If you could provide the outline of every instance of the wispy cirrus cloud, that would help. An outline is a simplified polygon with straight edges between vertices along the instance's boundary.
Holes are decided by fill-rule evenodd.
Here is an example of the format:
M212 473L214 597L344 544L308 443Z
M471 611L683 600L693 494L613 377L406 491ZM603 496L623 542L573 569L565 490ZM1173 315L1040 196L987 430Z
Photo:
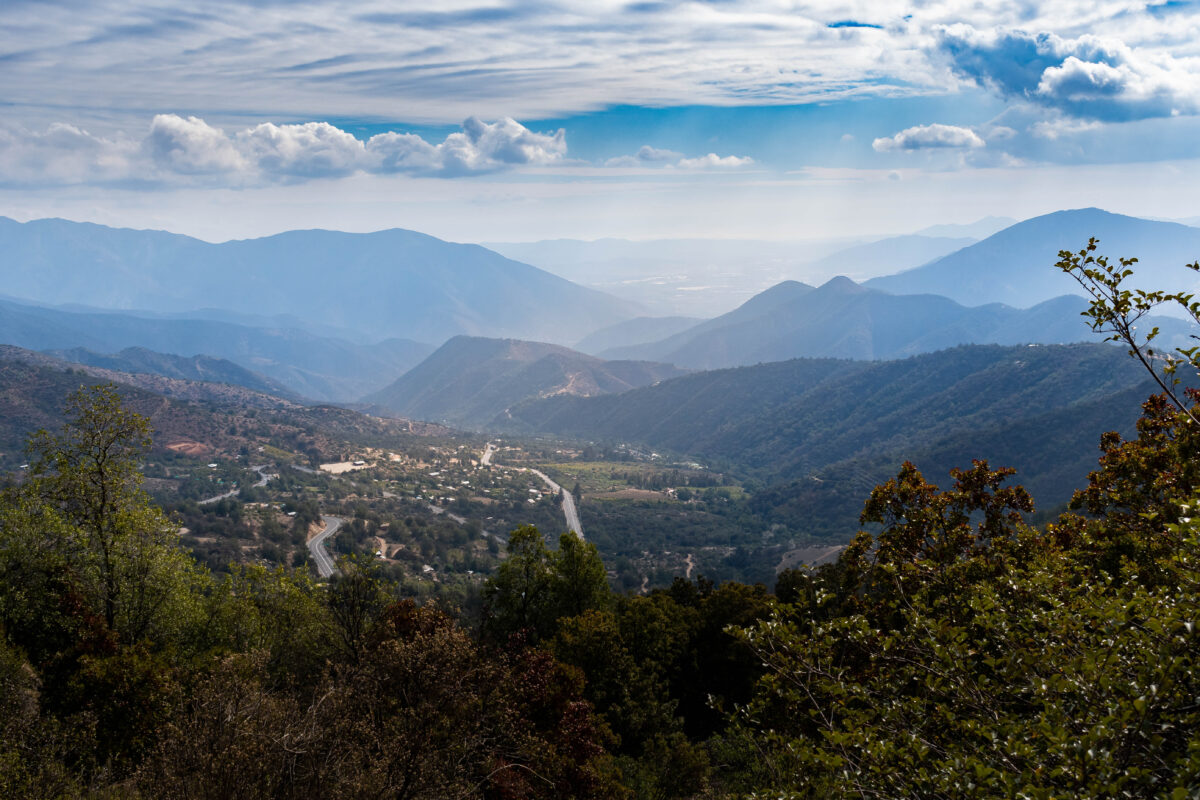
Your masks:
M1035 96L1057 107L1080 107L1106 97L1114 119L1185 108L1194 42L1200 34L1200 10L1194 4L1092 0L1005 4L942 0L920 4L850 0L829 5L747 0L596 3L592 0L455 0L437 7L415 0L365 0L352 4L306 0L286 4L219 0L185 8L173 0L11 0L0 5L0 73L8 102L21 109L23 125L43 127L66 109L145 116L164 108L182 109L224 123L237 118L371 118L442 124L470 116L545 119L624 104L646 106L791 104L852 97L890 97L951 91L956 83L942 63L948 55L959 77L991 85L1011 96Z
M136 109L185 108L222 120L221 112L287 117L321 114L442 123L472 114L541 118L600 109L616 104L785 103L862 93L887 93L914 79L906 63L921 61L920 43L904 34L895 10L880 16L850 6L837 14L748 0L611 4L574 0L543 2L460 0L435 9L415 0L364 0L351 6L338 2L295 2L282 15L269 3L214 2L188 13L171 0L96 0L83 6L63 0L6 3L0 6L0 29L20 34L0 57L11 56L8 100L36 106Z
M269 122L229 133L197 117L161 113L153 118L146 135L140 141L128 138L106 138L69 125L55 124L42 133L16 128L0 129L0 181L11 183L96 183L149 182L245 185L347 176L358 173L455 177L525 166L550 165L564 161L567 150L564 130L537 134L509 117L491 123L472 117L438 144L411 133L387 132L361 139L327 122L277 125Z

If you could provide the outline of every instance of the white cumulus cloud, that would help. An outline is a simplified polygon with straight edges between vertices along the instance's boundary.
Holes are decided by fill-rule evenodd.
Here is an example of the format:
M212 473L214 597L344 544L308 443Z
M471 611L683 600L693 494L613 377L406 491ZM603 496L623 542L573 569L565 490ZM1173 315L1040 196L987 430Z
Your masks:
M558 129L553 135L532 132L511 118L504 118L490 125L473 116L464 122L462 132L452 134L436 148L440 159L440 171L449 174L463 174L471 172L490 171L506 165L546 165L561 161L567 152L564 129Z
M736 156L732 155L722 157L712 152L695 158L682 158L674 165L679 169L713 169L736 168L748 166L754 163L754 159L750 157Z
M159 114L153 118L149 133L143 143L143 149L162 170L188 175L200 175L239 171L246 167L246 160L224 132L207 124L201 119L193 116L185 118L172 114Z
M693 158L686 157L681 153L667 149L656 148L649 145L644 145L633 155L627 155L608 159L605 163L605 167L658 167L670 169L690 169L694 170L707 169L736 168L754 164L754 158L739 156L719 156L713 153Z
M1185 60L1134 49L1117 39L1085 35L1070 40L1045 31L1036 34L1018 30L980 31L966 24L938 27L935 50L947 58L956 74L1007 97L1019 98L1084 119L1122 121L1200 113L1200 73Z
M15 183L32 183L45 182L57 184L127 180L133 173L133 166L139 156L137 143L121 138L103 138L73 125L54 123L43 132L31 131L18 126L0 128L0 181Z
M235 135L235 147L264 175L287 177L328 177L349 175L366 167L366 151L363 143L351 134L325 122L311 122L302 124L280 125L264 123Z
M890 137L876 138L873 142L873 149L879 152L900 151L908 151L935 148L977 148L985 146L985 141L970 128L935 123L912 127L901 131Z
M663 164L675 162L683 158L683 154L672 150L656 148L649 145L644 145L633 155L628 155L611 158L605 162L605 166L612 167L639 167L657 164Z
M537 134L509 117L490 123L474 117L465 120L461 129L435 145L412 133L388 132L363 140L325 121L281 125L267 122L231 134L197 117L158 114L141 140L100 138L72 125L53 124L43 134L16 127L0 128L0 182L62 184L143 181L168 183L197 182L240 186L345 176L357 173L392 174L451 177L527 166L550 165L564 161L567 149L564 130Z

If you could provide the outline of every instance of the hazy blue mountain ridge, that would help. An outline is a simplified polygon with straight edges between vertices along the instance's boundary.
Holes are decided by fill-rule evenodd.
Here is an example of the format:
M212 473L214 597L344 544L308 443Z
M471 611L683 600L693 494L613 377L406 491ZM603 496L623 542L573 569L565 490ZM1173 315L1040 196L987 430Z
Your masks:
M975 243L979 239L968 236L940 236L907 235L891 237L846 248L808 263L803 267L807 274L839 274L855 277L860 280L910 267L924 264Z
M1183 266L1200 258L1200 229L1171 222L1152 221L1088 208L1056 212L1019 222L975 244L919 267L865 282L867 286L898 294L936 293L970 306L996 302L1025 308L1064 294L1078 294L1082 291L1071 277L1054 268L1059 250L1080 251L1092 236L1100 240L1098 254L1108 255L1115 265L1117 257L1138 257L1133 285L1148 289L1191 290L1200 287L1200 277Z
M689 329L703 322L703 318L674 316L672 317L639 317L607 326L586 336L574 345L573 349L593 355L612 348L634 346L657 341Z
M435 349L421 342L393 339L366 346L293 329L257 328L207 320L149 318L112 312L76 313L0 300L0 342L34 350L66 350L81 348L108 354L134 346L185 357L200 355L226 359L274 380L300 395L317 400L349 400L387 384Z
M300 403L304 399L279 382L244 368L229 360L203 355L187 357L156 352L142 347L131 347L112 354L105 354L82 348L44 351L49 355L73 363L129 373L145 373L183 380L211 382L231 384L274 395Z
M968 344L1066 343L1098 339L1079 314L1088 306L1083 298L1068 295L1055 298L1024 310L997 303L967 308L943 296L927 294L893 295L838 277L815 289L795 282L785 282L761 294L734 311L654 343L606 350L598 354L606 358L635 358L667 362L695 369L712 369L805 357L826 357L871 360L892 359ZM1162 343L1182 344L1193 327L1172 318L1154 318L1162 330Z
M263 238L211 244L184 236L152 231L134 231L59 220L40 220L24 223L0 218L0 276L9 295L40 302L86 304L118 309L151 308L165 313L207 307L254 315L291 314L327 325L369 332L376 340L393 336L437 343L461 333L511 336L571 342L601 327L639 314L638 307L474 245L449 243L421 233L397 229L362 234L317 230L292 231Z

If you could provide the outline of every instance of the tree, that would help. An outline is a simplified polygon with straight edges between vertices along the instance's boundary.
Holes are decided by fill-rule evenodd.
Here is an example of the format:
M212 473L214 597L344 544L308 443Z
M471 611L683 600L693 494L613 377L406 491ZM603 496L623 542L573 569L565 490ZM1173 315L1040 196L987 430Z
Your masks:
M738 709L734 739L743 745L743 788L777 797L1191 797L1200 778L1198 753L1200 629L1200 521L1194 515L1198 482L1195 393L1175 393L1174 368L1187 362L1196 367L1195 349L1177 349L1162 376L1150 345L1157 331L1139 337L1134 323L1160 302L1178 302L1198 317L1190 296L1124 289L1132 258L1115 268L1096 256L1094 239L1080 254L1063 253L1059 267L1075 275L1094 297L1088 313L1094 328L1126 343L1166 392L1149 400L1133 442L1106 433L1100 467L1072 503L1091 518L1067 514L1041 530L1026 526L1019 515L1033 508L1023 489L1000 485L1010 471L991 472L983 462L955 474L955 487L944 493L927 483L910 464L870 495L861 520L883 525L877 538L861 532L836 563L808 576L787 575L787 603L766 623L742 630L746 642L767 669L750 702Z
M549 551L540 532L533 526L522 526L509 535L508 556L484 587L485 627L495 636L502 639L521 630L534 641L553 636L560 618L577 615L588 609L604 607L610 602L611 596L603 563L594 544L585 542L573 531L560 535L558 551Z
M56 535L76 580L107 626L127 642L166 635L188 616L180 605L189 599L188 584L198 578L193 564L174 543L175 527L142 489L138 461L152 444L149 420L125 408L114 384L83 387L67 399L67 422L58 435L39 430L29 441L30 481L19 490L35 514L60 518L61 528Z
M1156 326L1144 333L1139 333L1136 323L1157 307L1166 304L1178 306L1193 322L1200 324L1200 301L1195 301L1193 294L1182 292L1171 293L1127 288L1124 281L1133 275L1132 265L1138 262L1136 258L1118 258L1118 265L1112 265L1106 256L1094 255L1099 242L1093 236L1084 249L1077 252L1060 251L1057 267L1074 278L1092 299L1088 309L1080 313L1089 319L1093 331L1107 334L1106 341L1121 341L1129 347L1129 351L1149 372L1172 403L1195 424L1200 424L1200 420L1175 391L1179 381L1174 376L1180 364L1188 364L1195 372L1200 372L1200 345L1166 352L1155 349L1152 344L1160 332ZM1200 271L1200 261L1185 266L1194 271ZM1161 362L1161 368L1155 365L1155 361ZM1200 339L1194 333L1191 339Z
M341 575L330 587L328 597L329 610L334 623L335 638L344 657L352 666L358 666L367 644L368 635L389 601L389 593L375 560L369 558L352 556L339 559Z
M552 611L556 619L580 614L589 609L601 608L609 604L611 593L607 580L605 568L594 543L586 542L572 530L560 535L558 551L553 554L550 590L552 597Z

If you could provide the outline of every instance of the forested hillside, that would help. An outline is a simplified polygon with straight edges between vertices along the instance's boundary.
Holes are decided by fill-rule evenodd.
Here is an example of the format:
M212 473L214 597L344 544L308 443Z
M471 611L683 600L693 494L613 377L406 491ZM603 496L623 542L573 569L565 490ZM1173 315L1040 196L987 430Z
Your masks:
M126 407L147 417L155 432L155 446L160 449L177 442L202 444L201 453L233 455L258 442L258 433L267 441L287 442L297 450L329 455L335 453L345 439L385 443L413 430L440 430L436 426L368 416L332 406L306 407L274 396L257 393L239 387L118 372L101 368L84 368L41 354L0 347L0 465L10 468L26 460L22 447L30 434L40 428L54 430L62 424L67 396L81 387L117 381Z
M1137 400L1154 389L1152 382L1120 349L1105 345L1023 347L969 346L897 361L876 363L803 359L691 375L615 396L590 398L552 397L513 409L513 419L529 429L602 442L628 441L755 477L765 486L750 502L754 513L812 536L837 538L856 518L863 494L907 460L936 475L978 456L1018 468L1022 479L1050 507L1063 503L1093 465L1098 435L1107 430L1132 431Z
M298 572L252 566L214 577L178 546L170 520L141 493L137 462L149 444L149 426L109 387L74 394L63 431L33 438L28 478L0 495L0 785L16 797L337 797L684 798L762 796L858 797L864 789L889 796L1185 796L1200 774L1195 747L1196 586L1200 583L1200 533L1189 513L1197 474L1195 425L1161 396L1147 403L1136 441L1105 436L1102 463L1072 504L1088 516L1068 514L1042 529L1026 525L1032 499L984 462L954 473L952 487L938 492L910 463L871 493L862 516L879 534L860 533L835 564L813 571L785 570L774 588L682 579L644 596L613 594L595 547L565 533L552 550L535 528L516 529L507 538L507 559L483 585L479 605L462 615L407 600L366 561L343 560L339 577L325 586ZM1079 748L1105 757L1079 761Z
M694 456L736 463L766 478L796 475L853 455L865 448L878 452L919 448L940 437L960 432L978 432L1055 410L1093 401L1145 383L1149 378L1117 348L1105 345L1022 347L968 346L900 360L876 363L803 359L694 374L618 395L589 398L551 397L513 409L513 418L534 430L605 440L623 439Z
M131 347L112 354L102 354L83 348L47 351L49 355L79 364L121 372L151 374L181 380L222 383L240 386L256 391L271 394L293 401L301 400L300 396L280 383L239 366L227 360L204 355L186 357L157 352L143 347Z

